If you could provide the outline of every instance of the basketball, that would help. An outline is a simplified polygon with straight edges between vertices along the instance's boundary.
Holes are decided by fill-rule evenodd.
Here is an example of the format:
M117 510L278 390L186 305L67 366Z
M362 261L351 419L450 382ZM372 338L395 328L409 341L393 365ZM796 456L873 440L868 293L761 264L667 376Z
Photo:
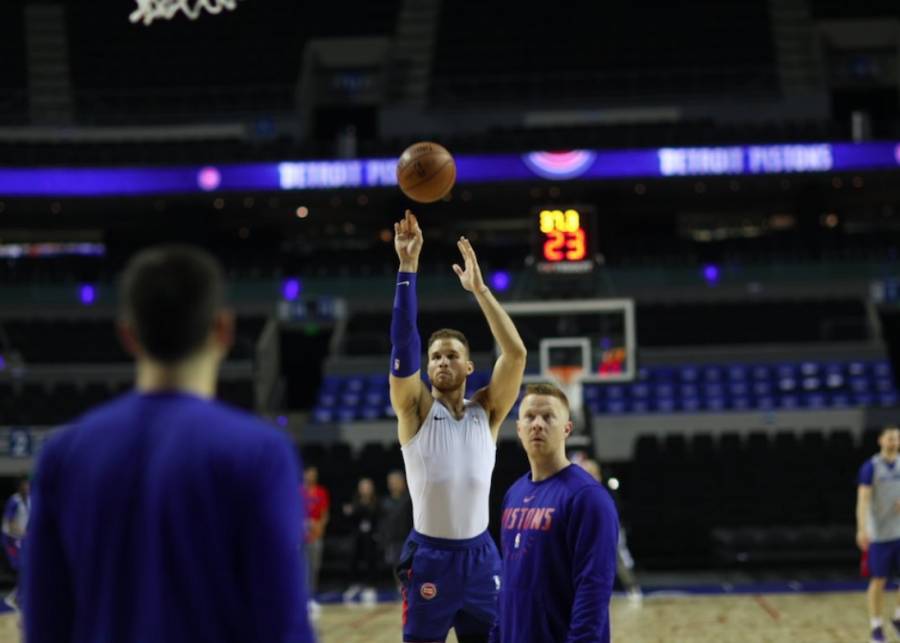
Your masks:
M408 147L399 158L397 166L397 178L400 188L406 196L419 203L430 203L440 200L448 194L454 185L456 178L456 168L454 159L447 149L437 143L429 142L419 142Z

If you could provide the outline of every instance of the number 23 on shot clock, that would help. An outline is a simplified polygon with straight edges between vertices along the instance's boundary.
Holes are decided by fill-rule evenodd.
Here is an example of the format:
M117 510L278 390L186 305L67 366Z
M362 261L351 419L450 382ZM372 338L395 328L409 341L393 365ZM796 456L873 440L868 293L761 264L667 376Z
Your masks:
M534 251L537 259L538 272L549 273L569 273L576 274L590 272L594 266L593 253L594 248L593 225L594 212L592 208L582 206L574 207L549 206L536 210L536 239Z

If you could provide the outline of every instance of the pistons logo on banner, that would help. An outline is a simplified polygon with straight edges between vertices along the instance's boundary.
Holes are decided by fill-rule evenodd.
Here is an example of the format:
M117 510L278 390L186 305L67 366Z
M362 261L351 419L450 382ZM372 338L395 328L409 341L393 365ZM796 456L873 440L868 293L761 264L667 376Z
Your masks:
M532 152L525 154L522 158L527 167L534 173L542 178L554 180L564 180L577 178L586 172L593 164L596 158L596 153L588 150L571 150L554 152L546 151Z
M423 583L420 588L420 594L425 600L430 600L436 597L437 593L437 588L435 584L428 582L430 583Z

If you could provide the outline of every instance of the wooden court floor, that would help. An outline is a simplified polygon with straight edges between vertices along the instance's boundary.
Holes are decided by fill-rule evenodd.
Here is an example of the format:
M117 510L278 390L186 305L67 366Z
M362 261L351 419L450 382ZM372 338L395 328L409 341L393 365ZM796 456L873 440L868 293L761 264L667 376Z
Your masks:
M613 642L618 643L861 643L867 641L867 622L863 593L819 593L811 594L730 595L722 596L650 596L638 605L624 599L614 599L612 608ZM325 606L318 624L320 643L395 643L399 642L400 604L381 604L373 607L353 606ZM18 629L13 614L3 614L0 618L0 643L19 643ZM452 632L447 643L457 643Z
M863 643L869 638L863 593L818 593L812 594L739 595L715 596L650 596L638 605L623 599L614 599L612 609L613 642L619 643ZM399 605L383 604L376 607L325 606L319 623L320 643L397 643L400 639L399 631L400 615ZM447 643L457 643L452 632Z

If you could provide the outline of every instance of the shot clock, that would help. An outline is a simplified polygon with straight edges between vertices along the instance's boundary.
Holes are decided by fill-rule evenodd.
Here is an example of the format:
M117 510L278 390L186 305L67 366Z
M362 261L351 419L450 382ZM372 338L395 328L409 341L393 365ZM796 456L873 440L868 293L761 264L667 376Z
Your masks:
M590 273L594 267L594 224L595 212L593 208L584 206L561 207L556 205L535 209L534 214L535 239L533 253L536 258L536 268L539 273L550 274L581 274Z

